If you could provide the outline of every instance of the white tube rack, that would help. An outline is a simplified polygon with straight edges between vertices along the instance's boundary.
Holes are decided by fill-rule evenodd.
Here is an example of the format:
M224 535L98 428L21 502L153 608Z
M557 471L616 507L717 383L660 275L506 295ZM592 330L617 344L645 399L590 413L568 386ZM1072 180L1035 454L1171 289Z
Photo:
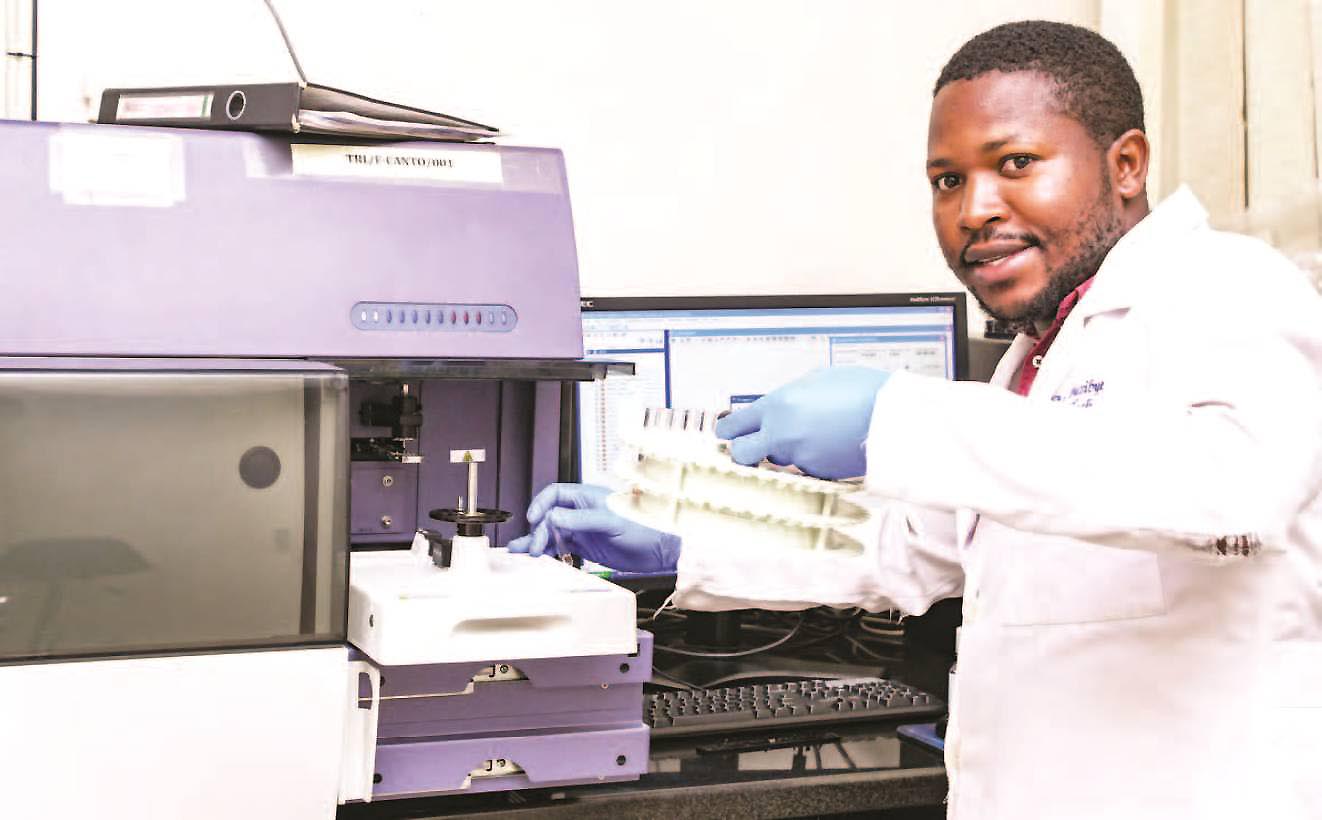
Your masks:
M827 481L772 467L750 467L736 464L712 430L716 416L708 411L650 410L636 435L626 440L624 455L615 469L622 488L607 500L610 510L652 528L674 533L691 542L698 534L702 543L758 543L767 548L862 553L863 545L844 530L867 522L869 511L846 498L860 488L852 483Z

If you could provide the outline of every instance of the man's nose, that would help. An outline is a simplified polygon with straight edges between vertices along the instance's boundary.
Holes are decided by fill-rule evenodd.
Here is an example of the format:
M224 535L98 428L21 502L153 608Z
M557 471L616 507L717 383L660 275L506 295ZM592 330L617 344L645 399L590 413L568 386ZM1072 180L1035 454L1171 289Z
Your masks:
M999 191L999 186L995 180L982 175L970 175L965 182L959 219L960 229L970 233L977 232L993 221L1007 219L1007 207Z

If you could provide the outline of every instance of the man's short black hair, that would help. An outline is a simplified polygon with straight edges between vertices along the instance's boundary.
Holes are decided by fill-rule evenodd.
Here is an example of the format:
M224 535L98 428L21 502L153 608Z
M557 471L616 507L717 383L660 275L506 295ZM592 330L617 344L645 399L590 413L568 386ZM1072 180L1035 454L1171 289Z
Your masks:
M945 65L936 83L934 95L951 82L973 79L990 72L1035 71L1046 75L1055 82L1057 96L1066 114L1081 123L1095 140L1105 148L1127 130L1145 128L1141 90L1130 65L1115 45L1097 33L1078 26L1056 22L1034 20L1003 24L980 34L965 43Z

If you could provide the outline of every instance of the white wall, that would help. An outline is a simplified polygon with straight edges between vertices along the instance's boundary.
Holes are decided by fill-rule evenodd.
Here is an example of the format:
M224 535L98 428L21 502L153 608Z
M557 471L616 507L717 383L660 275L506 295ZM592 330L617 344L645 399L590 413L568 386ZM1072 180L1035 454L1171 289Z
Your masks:
M0 58L0 117L22 119L30 117L32 97L31 80L33 44L32 35L32 0L0 0L0 41L3 45L3 54Z
M693 0L647 3L616 0L505 0L499 3L410 0L276 0L310 80L497 124L512 134L507 142L560 146L566 154L573 194L584 292L599 295L949 290L959 287L940 257L930 226L928 188L923 169L930 90L943 62L968 36L1004 20L1043 17L1096 26L1100 9L1094 0L1044 0L885 2L874 0ZM42 119L86 120L105 86L291 79L295 76L261 0L42 0L39 108Z

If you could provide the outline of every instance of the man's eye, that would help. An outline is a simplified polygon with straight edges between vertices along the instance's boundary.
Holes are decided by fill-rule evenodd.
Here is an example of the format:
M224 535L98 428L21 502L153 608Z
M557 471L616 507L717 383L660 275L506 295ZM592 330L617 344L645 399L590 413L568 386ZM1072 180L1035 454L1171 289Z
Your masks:
M1002 163L1002 171L1006 172L1021 171L1026 169L1031 163L1035 161L1035 158L1027 155L1012 155L1004 159Z
M932 179L932 184L935 189L939 191L947 191L952 190L957 187L960 181L959 177L954 174L942 174Z

